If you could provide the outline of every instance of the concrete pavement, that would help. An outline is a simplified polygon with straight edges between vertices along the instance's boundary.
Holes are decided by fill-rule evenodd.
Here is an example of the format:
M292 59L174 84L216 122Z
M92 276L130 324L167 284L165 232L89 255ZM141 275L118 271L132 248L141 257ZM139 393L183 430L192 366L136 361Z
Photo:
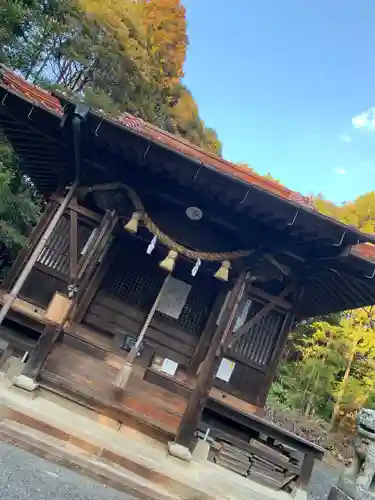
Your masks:
M14 447L0 441L0 498L6 500L105 500L139 500L134 497L105 486L89 478ZM316 468L312 477L309 500L324 500L330 488L337 480L339 472L319 464Z
M22 450L0 442L0 498L4 500L117 500L136 500L136 498L100 484L91 479L42 459Z

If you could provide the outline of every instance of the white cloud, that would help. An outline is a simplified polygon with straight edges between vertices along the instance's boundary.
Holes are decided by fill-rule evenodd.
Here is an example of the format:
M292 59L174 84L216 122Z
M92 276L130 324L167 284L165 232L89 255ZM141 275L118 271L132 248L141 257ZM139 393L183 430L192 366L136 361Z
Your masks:
M349 135L341 134L339 137L339 141L343 142L344 143L349 143L353 140L352 139Z
M375 131L375 107L371 107L371 108L356 116L352 118L352 123L355 128L363 128Z
M340 175L346 175L347 173L347 171L343 168L339 166L335 167L333 171L337 174Z

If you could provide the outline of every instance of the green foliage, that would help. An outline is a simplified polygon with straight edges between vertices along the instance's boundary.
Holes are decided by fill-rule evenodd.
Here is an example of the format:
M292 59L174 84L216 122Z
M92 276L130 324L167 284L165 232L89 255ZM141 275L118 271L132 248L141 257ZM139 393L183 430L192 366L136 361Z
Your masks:
M0 142L0 261L1 277L16 254L24 244L31 227L35 224L38 219L41 208L41 204L38 196L30 182L21 175L16 158L10 147L4 141Z
M375 233L375 192L370 192L360 196L352 202L347 202L338 206L328 201L321 195L315 198L315 208L326 215L330 216L339 220L346 224L352 225L364 232L369 233Z
M1 0L0 5L0 62L18 71L31 82L61 91L113 116L118 116L126 111L179 135L217 154L221 154L221 144L214 130L206 127L200 117L197 106L190 92L182 83L187 44L185 10L179 0L161 0L157 2L146 0L48 0ZM29 229L37 220L40 204L32 185L20 174L16 158L4 140L0 136L0 250L1 268L8 264L23 244Z
M47 0L42 2L14 0L6 0L0 11L0 59L32 81L47 86L58 86L66 91L83 99L89 104L113 115L118 115L126 111L185 138L202 147L217 154L221 154L221 145L214 130L206 127L199 115L197 106L189 90L182 84L183 70L187 45L185 10L179 0L140 0L136 2L125 0Z
M291 339L292 353L280 368L278 379L271 392L270 404L280 404L286 407L297 408L307 416L317 415L327 420L331 419L332 425L336 425L340 416L351 415L364 405L375 407L375 309L368 308L314 320L299 325L293 333Z

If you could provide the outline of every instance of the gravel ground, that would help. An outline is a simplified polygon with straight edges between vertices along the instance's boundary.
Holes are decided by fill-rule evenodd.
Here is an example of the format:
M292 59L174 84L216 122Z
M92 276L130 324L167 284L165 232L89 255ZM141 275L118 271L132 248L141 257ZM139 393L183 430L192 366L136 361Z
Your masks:
M0 500L7 500L131 500L136 500L135 497L127 495L105 486L79 474L59 466L19 449L0 442ZM318 463L314 471L311 479L309 500L325 500L330 488L338 479L339 471L325 464Z
M136 500L135 497L119 492L74 472L58 466L24 451L0 442L0 500L7 500L123 500Z
M326 497L332 485L337 482L340 471L326 464L322 463L318 463L314 469L310 484L310 494L308 500L324 500Z

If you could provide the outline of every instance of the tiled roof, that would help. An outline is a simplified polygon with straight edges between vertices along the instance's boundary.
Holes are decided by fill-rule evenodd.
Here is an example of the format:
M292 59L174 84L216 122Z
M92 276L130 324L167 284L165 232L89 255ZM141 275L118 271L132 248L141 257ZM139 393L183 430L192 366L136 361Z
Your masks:
M311 199L276 182L265 178L253 172L246 167L234 164L196 146L184 139L173 135L155 126L125 112L120 117L112 119L147 138L152 140L195 160L212 167L222 172L249 184L254 185L279 197L287 200L291 200L312 210L314 209ZM9 88L41 106L62 116L64 111L59 99L50 93L28 82L23 78L2 65L0 76L4 84ZM351 253L358 257L375 262L375 244L365 243L354 246Z
M306 206L312 207L310 198L301 195L274 181L265 178L254 173L246 167L234 164L219 157L192 144L183 138L175 136L159 128L127 113L124 114L114 120L157 142L161 143L196 160L214 167L223 172L266 190L282 198L295 201ZM2 76L2 80L8 87L40 105L61 115L63 114L63 110L60 101L55 97L41 88L31 84L15 73L7 69L3 69Z
M370 243L363 243L358 245L357 245L352 248L351 253L356 256L367 260L372 262L375 263L375 245L374 245Z

